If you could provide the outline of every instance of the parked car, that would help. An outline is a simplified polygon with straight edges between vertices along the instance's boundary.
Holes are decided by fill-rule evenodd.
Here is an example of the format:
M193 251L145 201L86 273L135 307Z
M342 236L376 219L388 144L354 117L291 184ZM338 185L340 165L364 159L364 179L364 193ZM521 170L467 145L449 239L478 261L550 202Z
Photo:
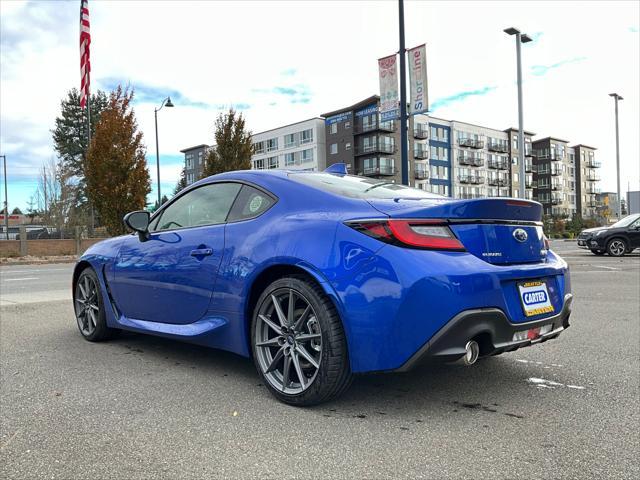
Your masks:
M583 230L578 237L577 244L582 248L588 249L593 253L597 255L603 255L606 253L613 256L622 256L640 247L640 214L634 214L626 217L608 227L602 227L587 229Z
M279 399L293 405L312 405L336 397L349 386L354 373L408 370L429 358L471 364L481 357L512 351L558 337L569 326L572 298L567 263L551 250L541 227L542 206L537 202L504 198L463 200L452 199L381 180L348 175L342 163L322 172L240 171L211 176L188 187L152 215L144 211L131 212L123 219L134 234L107 239L89 248L76 265L73 275L73 299L77 324L83 337L90 341L105 340L121 330L153 334L227 350L252 359L267 388Z

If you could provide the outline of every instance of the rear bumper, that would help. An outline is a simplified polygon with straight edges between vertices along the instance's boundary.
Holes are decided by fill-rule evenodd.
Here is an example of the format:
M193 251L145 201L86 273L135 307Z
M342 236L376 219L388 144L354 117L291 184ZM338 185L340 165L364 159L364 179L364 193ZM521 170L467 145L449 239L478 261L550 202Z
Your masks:
M479 339L482 356L492 355L515 350L558 337L562 331L569 327L569 320L573 298L572 294L566 294L561 312L553 316L531 322L512 324L503 311L496 308L487 308L468 310L461 312L452 319L406 362L395 371L405 372L430 359L440 359L446 361L455 361L464 356L466 343L473 338ZM551 331L532 340L513 341L513 337L516 332L538 327L552 323Z

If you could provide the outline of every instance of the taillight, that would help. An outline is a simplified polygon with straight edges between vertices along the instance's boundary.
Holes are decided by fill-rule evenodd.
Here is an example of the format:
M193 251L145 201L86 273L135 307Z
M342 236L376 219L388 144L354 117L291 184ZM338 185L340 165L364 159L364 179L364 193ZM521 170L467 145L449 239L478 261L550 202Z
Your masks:
M436 250L465 251L464 246L455 236L447 224L440 220L368 220L347 222L347 225L367 235L387 243L405 247Z

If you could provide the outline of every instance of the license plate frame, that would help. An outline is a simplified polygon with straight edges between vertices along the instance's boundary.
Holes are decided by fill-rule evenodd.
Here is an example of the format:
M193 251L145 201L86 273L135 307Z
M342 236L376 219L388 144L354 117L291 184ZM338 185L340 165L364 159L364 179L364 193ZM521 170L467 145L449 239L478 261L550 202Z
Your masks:
M549 292L548 282L545 278L518 282L517 285L518 292L525 317L532 317L547 314L552 314L556 311L550 299Z

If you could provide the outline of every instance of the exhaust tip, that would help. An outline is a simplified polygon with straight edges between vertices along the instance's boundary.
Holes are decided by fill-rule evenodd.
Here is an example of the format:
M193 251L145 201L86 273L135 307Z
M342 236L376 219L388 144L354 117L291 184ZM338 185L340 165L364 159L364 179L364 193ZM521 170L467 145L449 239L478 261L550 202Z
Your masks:
M477 360L479 356L480 350L478 343L473 340L469 340L465 346L465 354L462 359L462 363L467 366L473 365Z

